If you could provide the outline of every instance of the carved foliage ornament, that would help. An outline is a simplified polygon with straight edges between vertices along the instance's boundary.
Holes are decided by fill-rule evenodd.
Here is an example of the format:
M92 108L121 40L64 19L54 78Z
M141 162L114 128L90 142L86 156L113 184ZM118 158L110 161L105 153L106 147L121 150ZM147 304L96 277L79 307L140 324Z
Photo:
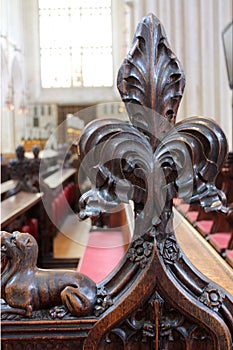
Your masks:
M225 158L227 150L227 144L225 136L221 129L213 120L203 117L186 119L175 125L175 118L184 87L185 77L180 63L172 52L165 35L164 29L158 19L153 14L142 19L136 31L131 50L123 62L118 75L118 88L127 109L131 124L112 119L98 120L91 123L86 127L80 137L78 147L83 166L93 185L93 189L83 195L80 200L80 217L97 216L113 207L118 203L133 200L135 205L136 224L135 238L150 230L154 223L159 225L167 200L177 195L188 202L199 202L207 210L214 210L224 208L224 195L214 186L214 180Z
M34 193L39 192L39 183L38 177L39 179L40 160L38 157L40 150L38 146L34 145L33 151L34 157L33 159L29 159L25 157L25 150L22 145L18 145L15 150L17 158L15 159L10 159L8 165L9 171L12 179L18 180L16 187L8 191L6 195L6 198L11 196L19 192L19 191L34 192Z
M145 241L142 240L144 239L138 239L134 241L132 245L129 249L127 254L130 260L136 264L139 264L140 268L144 268L148 260L148 258L151 254L153 249L153 243Z
M199 202L206 211L225 210L224 194L216 188L214 181L227 155L227 143L226 138L220 127L211 119L202 117L190 118L174 123L184 88L185 80L184 73L180 63L172 51L166 38L165 32L159 20L154 15L148 15L141 20L137 28L130 51L119 70L117 82L118 88L127 110L130 123L112 119L96 120L85 127L78 142L78 151L83 167L92 183L92 189L80 197L80 217L83 219L89 216L95 217L114 208L118 203L134 201L135 226L133 239L128 249L127 256L131 263L131 271L125 259L116 272L117 281L122 280L122 288L114 288L120 291L119 298L114 296L114 308L103 313L102 318L91 331L85 343L86 350L92 343L100 341L99 332L117 333L124 343L128 342L127 333L117 326L125 319L125 315L130 313L137 305L141 305L142 301L150 290L155 290L160 284L160 290L167 289L164 296L179 294L192 305L191 309L187 305L188 314L195 318L199 312L200 318L196 324L202 325L201 317L210 317L208 308L213 310L215 296L204 289L201 299L206 308L199 310L197 305L191 301L200 297L201 285L209 285L190 264L187 268L174 234L172 222L172 201L175 196L182 198L187 202ZM127 287L133 278L136 282L132 293ZM154 270L161 274L153 279L148 272ZM186 272L180 282L179 269L190 272L190 276ZM111 288L115 281L114 277L105 283ZM161 264L160 259L165 262L165 267L157 266ZM153 249L152 244L148 237L154 238ZM154 252L159 254L154 261ZM114 317L118 313L118 322ZM163 279L170 282L163 284ZM219 306L222 301L218 299ZM128 304L127 299L131 298Z
M174 196L179 196L187 202L199 202L207 210L224 210L224 196L214 185L215 178L224 161L227 150L227 144L225 136L220 128L213 120L205 118L188 118L176 124L175 119L184 88L185 79L181 65L171 49L160 21L154 15L148 15L142 19L137 28L131 50L120 68L117 82L119 91L128 111L130 123L112 119L96 120L86 126L79 139L78 152L82 166L92 183L92 189L82 195L79 202L80 218L95 217L114 208L121 202L128 203L131 199L134 203L135 219L134 235L126 254L112 275L97 286L87 276L63 273L62 285L53 289L54 297L52 305L50 295L42 286L52 287L61 276L60 272L41 272L35 265L37 252L33 251L34 244L18 233L14 236L4 232L1 237L2 251L8 260L2 284L2 294L9 306L23 309L23 313L29 317L34 309L56 306L52 311L58 317L64 316L62 307L56 308L57 301L67 308L72 315L77 317L95 314L99 319L91 329L84 343L84 349L97 349L104 336L116 332L126 345L129 341L127 329L131 328L130 334L140 333L139 339L154 339L153 323L158 322L159 312L153 320L148 314L137 322L134 317L142 305L148 305L151 295L158 290L165 302L169 295L171 305L181 309L182 325L186 317L197 320L197 325L201 325L208 319L208 329L214 334L218 334L220 340L216 349L229 349L230 337L226 324L230 325L230 298L211 286L207 280L181 258L181 252L176 241L172 224L172 201ZM29 271L34 284L32 290L41 297L37 298L27 294L29 290L25 277L25 268ZM166 329L171 329L173 320L169 320L161 325L161 334L166 336ZM15 294L16 288L19 295L24 290L23 300ZM180 269L186 272L182 277L176 272ZM34 303L36 299L42 300L41 306ZM127 322L127 327L122 330L120 325ZM20 259L25 256L22 267ZM155 337L158 347L158 333ZM16 273L12 281L12 273Z
M113 305L113 300L111 296L106 290L104 287L104 286L97 288L97 295L95 308L94 312L95 316L98 316L106 310L109 306Z

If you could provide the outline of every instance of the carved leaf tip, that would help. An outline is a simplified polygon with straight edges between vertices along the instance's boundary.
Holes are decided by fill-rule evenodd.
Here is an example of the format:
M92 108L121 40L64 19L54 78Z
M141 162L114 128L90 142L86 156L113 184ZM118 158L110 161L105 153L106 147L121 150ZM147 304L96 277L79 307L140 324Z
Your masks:
M165 30L157 17L153 14L149 14L142 19L137 27L131 48L126 58L123 62L118 72L117 83L118 89L123 101L125 102L127 111L132 124L146 133L149 129L151 134L157 133L155 120L159 115L165 118L174 125L178 108L182 97L185 84L185 77L182 66L176 56L173 52L167 40ZM150 114L146 109L152 110Z

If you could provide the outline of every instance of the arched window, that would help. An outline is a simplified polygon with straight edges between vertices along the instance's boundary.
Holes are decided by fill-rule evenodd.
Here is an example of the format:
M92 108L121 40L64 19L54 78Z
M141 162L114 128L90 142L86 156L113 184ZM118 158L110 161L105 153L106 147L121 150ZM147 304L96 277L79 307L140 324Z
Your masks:
M97 87L109 87L113 85L113 67L112 44L112 21L111 0L39 0L39 20L40 54L41 82L42 88Z

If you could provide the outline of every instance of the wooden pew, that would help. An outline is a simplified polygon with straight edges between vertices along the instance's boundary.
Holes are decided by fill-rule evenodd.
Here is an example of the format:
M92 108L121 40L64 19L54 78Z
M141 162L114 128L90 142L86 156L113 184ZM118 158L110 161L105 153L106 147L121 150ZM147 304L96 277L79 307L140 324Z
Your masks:
M187 257L194 266L208 278L216 283L233 295L233 270L216 251L199 233L175 208L174 211L175 214L174 219L174 225L177 239L182 249Z
M45 231L41 238L42 242L40 259L39 260L39 265L44 268L72 267L72 268L77 266L79 259L77 258L72 259L70 258L55 258L53 251L53 241L59 229L62 233L62 226L67 215L74 215L75 203L78 200L77 195L77 176L76 178L77 170L73 168L61 168L40 182L40 188L44 193L43 203L45 214ZM68 194L73 198L67 198L66 193L66 187L69 192ZM72 188L68 189L70 184L72 184Z
M5 200L6 193L16 187L17 183L17 180L9 180L7 181L6 181L2 183L1 184L1 202L4 198Z
M124 255L132 239L134 230L133 207L129 204L127 205L122 203L122 204L115 208L114 212L109 212L109 226L105 228L91 227L87 244L82 257L79 262L78 267L78 271L85 274L91 278L96 282L101 282L117 265Z
M232 244L233 238L233 222L230 218L228 214L220 211L214 212L207 212L198 204L186 204L181 200L175 200L174 202L179 212L199 231L202 236L206 238L219 254L221 254L225 259L227 250L231 250L233 248ZM223 164L223 165L216 179L217 186L222 190L226 197L226 201L225 205L230 209L232 197L233 173L233 154L231 151ZM227 261L231 261L229 258Z
M41 232L45 232L44 217L45 219L44 212L42 203L43 193L32 193L20 191L6 199L1 202L1 230L11 231L20 231L29 233L34 236L38 243L39 249L39 255L38 262L39 262L41 254L42 249Z
M65 182L76 173L76 169L72 168L64 168L66 169L58 170L49 176L44 179L44 183L48 186L51 191L59 191L59 190L61 187L62 184L63 186Z
M66 261L63 259L54 259L53 254L53 240L57 230L57 226L61 225L62 221L67 213L67 206L74 203L74 199L77 198L77 175L76 177L77 170L73 168L63 168L56 166L49 167L49 169L44 169L47 163L47 158L39 159L40 148L35 144L30 155L29 153L26 159L24 147L20 144L16 149L16 158L10 160L9 165L13 179L1 185L1 195L3 198L13 196L12 203L17 206L22 193L38 192L42 192L43 201L43 205L40 211L40 217L36 216L39 220L43 228L40 232L39 236L39 253L38 264L42 267L54 267L61 266L76 267L79 259L70 259ZM57 208L57 216L59 223L54 219L52 211L52 205L57 195L63 193L63 189L71 182L74 183L74 188L67 189L64 196L60 196L62 204L60 203L61 208ZM26 219L17 222L16 228L22 227L27 230ZM3 211L7 203L7 202L3 204ZM19 194L19 196L14 197L15 194ZM45 177L46 173L50 175Z
M1 202L1 225L2 229L9 227L9 225L13 223L15 219L26 213L28 211L38 203L40 202L43 196L43 193L32 193L24 192L22 191L8 198Z
M36 265L36 243L29 235L21 234L1 233L1 240L4 269L2 283L2 350L41 349L50 349L114 350L119 349L154 350L232 350L233 320L232 273L222 260L195 233L173 209L173 199L178 191L189 192L189 180L193 173L196 181L191 194L192 198L202 199L205 207L213 209L216 197L209 197L209 192L202 196L201 189L210 183L222 164L227 148L226 138L219 126L213 121L205 117L191 118L175 124L176 114L183 91L185 79L183 69L168 43L163 26L155 16L151 14L142 19L137 28L129 54L123 62L118 74L118 88L129 115L130 123L112 119L96 120L86 126L81 135L78 144L80 161L84 160L91 150L93 155L86 164L85 170L92 183L92 188L79 199L79 217L84 220L88 217L95 218L122 203L134 202L134 230L132 239L126 252L116 268L103 280L97 284L86 276L73 271L38 269ZM196 260L203 260L198 269L189 261L186 254ZM20 260L20 269L12 260L13 256ZM189 161L193 171L185 167ZM212 138L214 147L208 147ZM213 184L211 195L216 190Z

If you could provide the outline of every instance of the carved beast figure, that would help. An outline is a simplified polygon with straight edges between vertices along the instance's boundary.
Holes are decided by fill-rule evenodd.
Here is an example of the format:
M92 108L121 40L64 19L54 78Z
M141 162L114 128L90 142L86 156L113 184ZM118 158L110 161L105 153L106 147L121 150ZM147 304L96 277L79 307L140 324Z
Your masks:
M27 317L31 316L34 310L54 308L50 310L51 317L63 317L68 311L75 316L85 316L91 313L96 299L96 283L83 274L72 271L39 269L36 265L38 253L38 246L36 240L28 233L13 232L13 234L1 230L1 255L2 265L1 294L7 304L1 310L2 314L7 313L19 314Z

